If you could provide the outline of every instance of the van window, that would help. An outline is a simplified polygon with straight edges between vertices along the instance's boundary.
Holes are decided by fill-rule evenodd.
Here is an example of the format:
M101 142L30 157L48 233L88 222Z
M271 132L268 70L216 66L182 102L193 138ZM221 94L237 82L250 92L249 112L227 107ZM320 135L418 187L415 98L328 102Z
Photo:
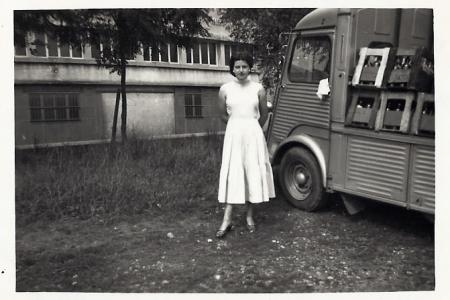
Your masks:
M329 77L330 69L331 43L328 37L324 36L320 37L301 37L296 40L294 47L288 72L289 79L293 82L299 82L316 83L321 80Z

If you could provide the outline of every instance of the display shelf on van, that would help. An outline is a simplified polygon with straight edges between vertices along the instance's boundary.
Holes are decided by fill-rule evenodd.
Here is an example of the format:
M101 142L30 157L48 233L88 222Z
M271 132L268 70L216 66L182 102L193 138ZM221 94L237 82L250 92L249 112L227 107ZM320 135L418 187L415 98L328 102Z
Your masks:
M375 124L375 130L389 131L396 132L407 133L408 131L411 119L411 115L413 108L413 103L415 99L415 93L411 91L400 92L384 91L381 92L381 101Z
M417 100L416 110L414 114L411 126L411 133L415 135L419 135L434 136L435 132L435 117L434 98L433 94L422 93L418 93Z
M399 48L395 50L391 51L392 57L388 66L388 72L389 74L387 82L387 88L397 88L410 89L419 91L430 92L432 88L434 68L433 61L427 53L426 48L422 47L421 48L411 49L405 49Z
M353 126L366 128L373 129L375 124L376 116L378 109L380 105L380 90L368 90L356 89L353 91L351 104L347 115L345 124L348 126Z
M373 48L361 47L359 54L359 58L352 81L352 85L357 86L357 85L378 87L379 88L383 86L385 78L385 72L389 58L390 48L374 49Z

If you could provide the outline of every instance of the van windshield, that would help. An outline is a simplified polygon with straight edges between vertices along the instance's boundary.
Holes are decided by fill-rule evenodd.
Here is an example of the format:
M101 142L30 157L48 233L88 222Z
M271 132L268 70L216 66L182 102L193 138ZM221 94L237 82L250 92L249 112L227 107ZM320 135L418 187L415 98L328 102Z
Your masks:
M295 42L288 71L289 80L293 82L308 82L315 83L321 80L329 77L330 69L331 42L327 36L322 36L320 37L300 37Z

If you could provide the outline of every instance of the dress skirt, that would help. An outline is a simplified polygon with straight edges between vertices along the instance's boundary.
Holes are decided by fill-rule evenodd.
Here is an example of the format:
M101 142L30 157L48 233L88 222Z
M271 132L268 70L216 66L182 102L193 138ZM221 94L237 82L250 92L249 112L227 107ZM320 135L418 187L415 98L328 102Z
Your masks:
M227 123L223 147L222 162L220 174L218 199L220 203L238 204L267 202L271 198L275 197L272 169L270 163L268 152L264 135L257 119L253 118L247 118L231 117Z

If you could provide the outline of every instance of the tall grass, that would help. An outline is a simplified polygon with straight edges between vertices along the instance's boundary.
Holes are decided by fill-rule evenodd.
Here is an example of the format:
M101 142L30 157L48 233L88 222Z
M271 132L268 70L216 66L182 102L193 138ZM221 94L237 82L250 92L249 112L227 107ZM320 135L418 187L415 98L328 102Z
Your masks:
M222 137L214 135L198 138L192 138L157 140L139 140L132 137L126 145L97 145L43 149L37 150L16 151L16 224L27 224L40 220L46 221L68 216L84 219L98 217L108 220L117 216L157 212L176 209L180 212L192 209L206 208L216 205L216 197L221 156Z

